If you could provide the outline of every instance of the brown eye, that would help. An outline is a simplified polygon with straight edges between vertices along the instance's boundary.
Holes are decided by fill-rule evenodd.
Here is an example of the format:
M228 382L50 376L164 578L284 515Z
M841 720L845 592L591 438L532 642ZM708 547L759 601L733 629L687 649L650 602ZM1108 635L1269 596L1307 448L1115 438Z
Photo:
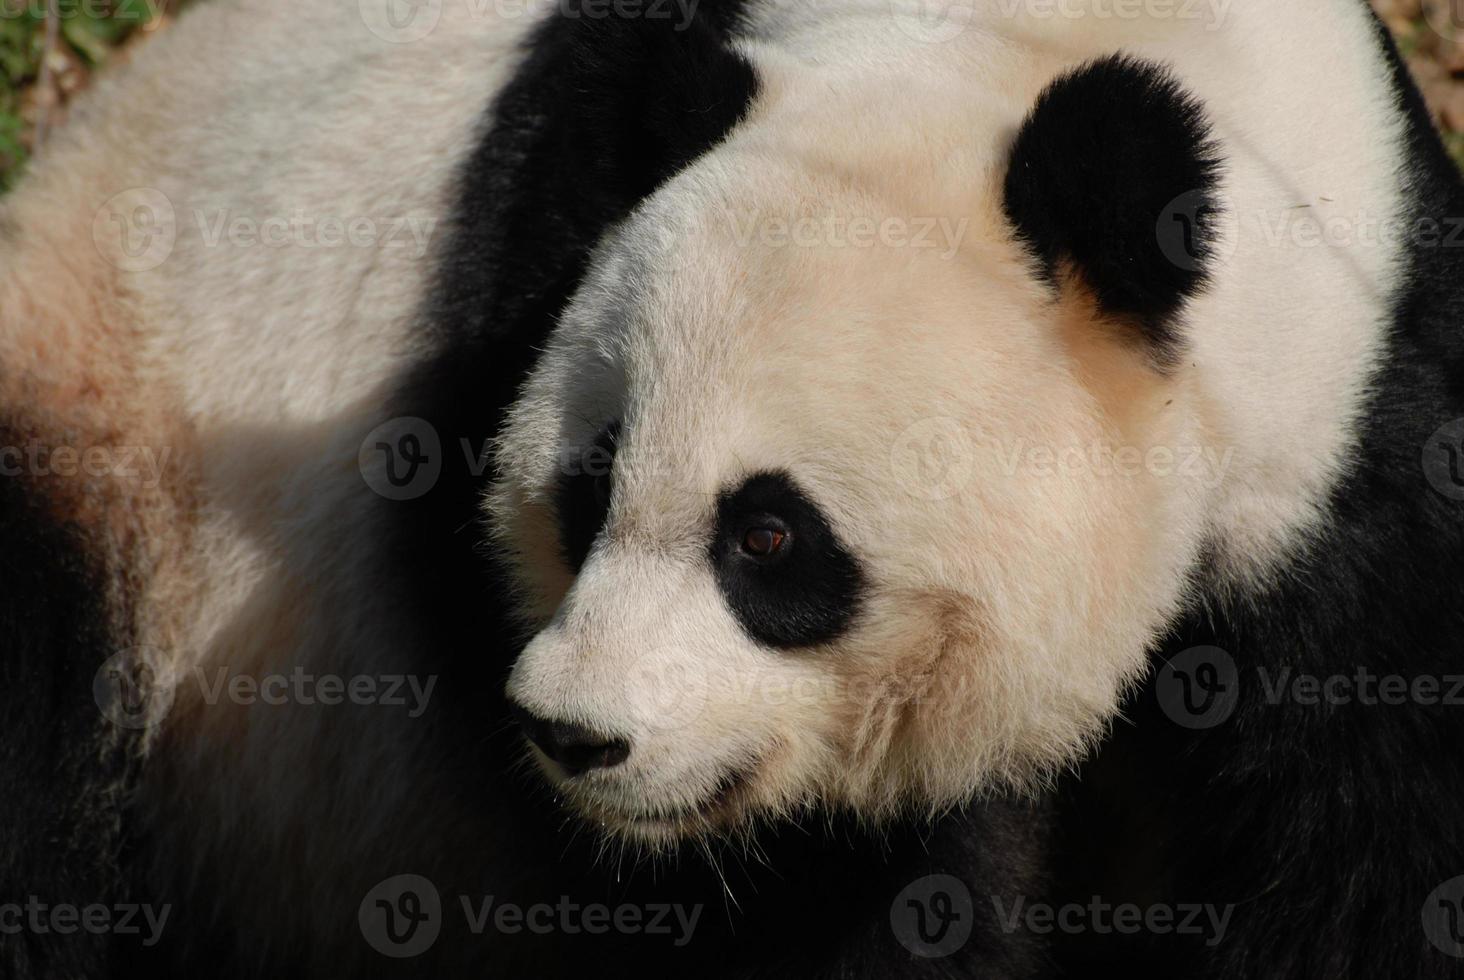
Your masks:
M744 537L742 545L744 552L756 557L768 557L775 553L782 547L786 537L785 531L767 527L756 527L747 531Z

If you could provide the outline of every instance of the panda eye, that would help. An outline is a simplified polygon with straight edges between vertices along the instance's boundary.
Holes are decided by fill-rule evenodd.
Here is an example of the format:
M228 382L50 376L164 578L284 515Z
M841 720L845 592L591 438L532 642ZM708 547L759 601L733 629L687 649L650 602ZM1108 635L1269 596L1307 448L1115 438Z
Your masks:
M788 537L787 532L777 527L765 526L757 526L746 531L742 541L742 549L746 554L759 558L767 558L777 553L783 548Z
M729 610L752 640L773 649L794 650L830 642L851 628L860 607L865 586L861 565L840 541L821 508L785 471L769 471L754 474L718 495L715 526L709 540L709 556L717 584Z

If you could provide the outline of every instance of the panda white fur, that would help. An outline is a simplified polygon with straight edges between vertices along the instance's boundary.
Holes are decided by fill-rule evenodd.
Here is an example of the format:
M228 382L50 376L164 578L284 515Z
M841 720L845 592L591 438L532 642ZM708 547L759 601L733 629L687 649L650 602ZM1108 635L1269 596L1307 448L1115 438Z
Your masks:
M101 897L171 904L174 924L155 947L100 937L0 936L18 976L157 971L419 973L1035 976L1109 957L1164 976L1454 975L1458 962L1429 945L1417 910L1464 862L1449 825L1461 788L1447 711L1379 714L1267 704L1245 673L1234 719L1213 729L1177 729L1136 689L1157 658L1206 642L1251 665L1447 674L1461 573L1457 505L1423 479L1417 453L1460 410L1457 261L1445 246L1360 236L1338 245L1288 233L1299 210L1326 228L1460 215L1459 185L1384 35L1361 1L1236 2L1130 19L1103 3L723 2L635 9L426 3L404 22L365 2L210 0L89 94L0 213L0 414L7 446L166 449L165 467L66 479L32 465L3 485L8 676L5 884L78 904ZM1223 942L1063 943L1002 921L1001 908L1099 893L1234 906ZM458 896L507 902L674 902L706 909L694 940L469 930ZM220 699L205 681L296 672L434 680L430 711ZM410 960L385 957L362 936L373 888L399 874L422 875L442 897L441 936ZM939 873L968 885L971 938L947 956L916 956L890 923L901 889ZM147 724L121 729L96 711L94 677L117 658L150 678ZM1099 446L1156 458L1204 448L1203 466L1048 466ZM427 486L398 494L393 467L426 439ZM320 227L365 218L365 243L322 245ZM1076 781L1066 775L1121 716L1123 729ZM238 217L278 233L273 242L236 235Z

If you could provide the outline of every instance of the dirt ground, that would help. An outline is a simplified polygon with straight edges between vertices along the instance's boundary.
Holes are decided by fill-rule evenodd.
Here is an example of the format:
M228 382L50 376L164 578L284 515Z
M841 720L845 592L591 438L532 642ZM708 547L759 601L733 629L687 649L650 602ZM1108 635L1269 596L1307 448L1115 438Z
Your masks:
M63 122L68 101L87 85L96 71L126 55L149 36L163 30L187 0L89 0L84 9L74 0L0 0L0 193L13 184L38 139L50 128ZM1393 32L1455 158L1464 167L1464 0L1370 0Z

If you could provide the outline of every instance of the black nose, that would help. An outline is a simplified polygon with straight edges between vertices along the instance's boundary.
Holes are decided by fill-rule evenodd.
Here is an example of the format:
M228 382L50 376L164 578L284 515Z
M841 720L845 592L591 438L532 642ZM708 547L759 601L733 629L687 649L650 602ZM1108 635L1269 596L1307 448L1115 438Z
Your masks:
M535 715L517 703L509 702L514 716L527 738L547 756L573 776L594 769L609 768L624 762L630 752L630 743L624 739L603 736L578 723L546 719Z

